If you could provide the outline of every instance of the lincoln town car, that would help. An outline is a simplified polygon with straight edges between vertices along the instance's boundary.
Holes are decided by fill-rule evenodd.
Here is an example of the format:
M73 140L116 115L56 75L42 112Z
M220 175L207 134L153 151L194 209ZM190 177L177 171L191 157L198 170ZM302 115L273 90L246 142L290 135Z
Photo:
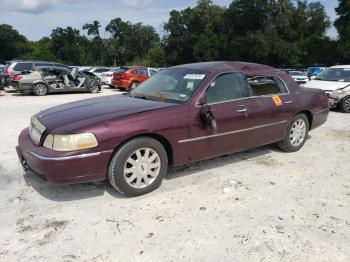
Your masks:
M39 112L31 118L29 127L23 130L19 137L17 151L20 161L24 168L44 177L49 182L59 184L101 181L107 179L116 190L128 196L138 196L152 191L160 186L169 166L173 167L270 144L277 144L284 152L296 152L304 146L309 132L326 122L329 111L327 95L321 90L301 87L287 74L271 67L257 64L238 62L210 62L182 65L165 69L126 94L95 98L61 105Z

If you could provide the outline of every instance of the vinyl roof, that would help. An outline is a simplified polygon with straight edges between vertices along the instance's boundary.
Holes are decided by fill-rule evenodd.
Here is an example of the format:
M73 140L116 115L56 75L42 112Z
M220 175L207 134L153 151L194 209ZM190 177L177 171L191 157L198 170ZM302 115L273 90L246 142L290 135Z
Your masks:
M219 61L215 62L207 62L188 64L171 67L174 68L195 69L212 72L238 71L248 75L252 74L256 75L257 74L280 74L280 70L274 68L269 66L259 64L243 62L227 61Z

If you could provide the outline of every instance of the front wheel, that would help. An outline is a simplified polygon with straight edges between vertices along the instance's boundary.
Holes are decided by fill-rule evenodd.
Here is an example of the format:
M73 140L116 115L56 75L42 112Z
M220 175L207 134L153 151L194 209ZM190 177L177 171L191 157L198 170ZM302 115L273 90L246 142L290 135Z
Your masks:
M151 192L160 186L164 177L167 172L168 164L168 159L166 151L160 142L148 137L140 137L128 142L119 149L114 155L111 161L108 172L108 178L112 186L119 191L119 192L128 196L139 196Z
M340 107L341 111L345 113L350 113L350 96L348 96L346 97L341 100Z
M42 83L38 83L40 84L35 84L33 87L33 91L34 95L39 96L44 96L48 94L48 87L44 84Z
M308 135L309 127L309 121L306 115L304 114L299 114L294 117L288 127L286 131L285 138L281 141L278 144L281 150L285 151L286 152L295 152L301 149L304 145L306 141Z

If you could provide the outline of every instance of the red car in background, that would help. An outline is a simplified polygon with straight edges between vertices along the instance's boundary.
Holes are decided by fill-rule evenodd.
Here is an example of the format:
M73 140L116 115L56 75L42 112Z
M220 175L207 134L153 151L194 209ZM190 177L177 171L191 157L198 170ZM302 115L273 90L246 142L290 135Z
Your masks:
M131 90L135 88L149 78L155 74L158 73L158 70L150 68L144 67L138 67L132 66L134 67L121 67L118 71L113 74L112 85L120 89L129 90Z

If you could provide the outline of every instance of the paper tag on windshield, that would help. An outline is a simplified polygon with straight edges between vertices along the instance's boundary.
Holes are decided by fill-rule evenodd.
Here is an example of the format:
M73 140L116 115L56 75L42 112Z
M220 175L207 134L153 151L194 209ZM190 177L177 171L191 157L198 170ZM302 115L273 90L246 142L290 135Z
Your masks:
M203 80L205 76L204 74L187 74L184 78L184 79L199 80Z

